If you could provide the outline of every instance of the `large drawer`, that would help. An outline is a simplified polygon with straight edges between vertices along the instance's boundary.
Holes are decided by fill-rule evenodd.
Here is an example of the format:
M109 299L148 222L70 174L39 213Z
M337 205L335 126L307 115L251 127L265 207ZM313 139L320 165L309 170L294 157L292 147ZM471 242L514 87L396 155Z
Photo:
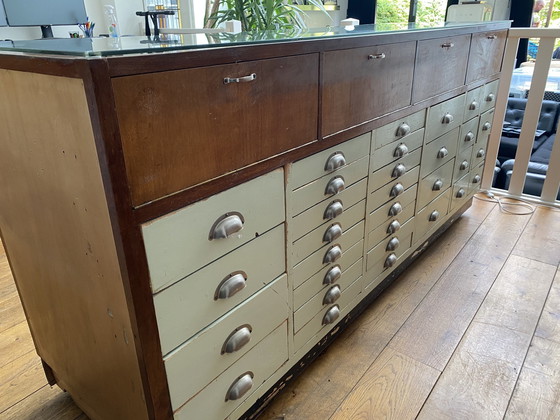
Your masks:
M482 96L484 92L484 88L485 87L481 86L466 93L465 108L464 107L463 121L467 121L478 116L482 105Z
M465 99L465 95L461 95L459 96L433 106L429 108L427 118L426 127L425 144L430 142L450 131L460 126L463 122L463 118Z
M283 273L285 269L284 246L284 225L280 226L237 249L154 296L154 302L163 355L167 353L215 320L232 309Z
M496 31L473 34L471 43L466 80L467 84L493 75L500 72L505 44L507 37L507 30Z
M466 122L461 126L461 129L458 142L458 150L463 150L472 147L473 144L475 144L478 132L479 118L474 118Z
M456 155L459 132L458 126L457 128L440 137L423 148L420 177L422 178L439 167L453 159Z
M278 279L235 309L229 314L208 327L163 359L164 360L173 410L178 408L262 340L287 319L288 315L287 305L288 299L286 274ZM182 322L188 322L188 317L181 319Z
M157 291L188 275L203 266L271 229L285 220L284 183L283 170L279 169L260 177L143 225L142 230L153 291ZM210 239L211 231L216 231L215 236L229 236L217 239Z
M422 149L418 148L398 160L379 169L370 176L369 181L369 191L374 191L393 180L400 180L406 176L412 170L420 164Z
M422 146L424 135L424 130L420 129L402 138L387 144L373 152L371 156L370 165L370 172L374 172L384 166L391 163L400 160L408 154Z
M211 419L224 419L288 360L287 331L287 323L285 322L242 357L186 404L174 413L174 420ZM228 395L234 387L239 390L237 399L228 399ZM239 386L242 382L248 386ZM197 362L204 362L204 357ZM188 381L191 378L184 378Z
M372 150L376 150L384 146L399 140L408 135L411 134L424 127L425 124L426 110L424 109L408 116L373 130L372 135Z
M416 215L416 227L414 237L414 241L415 243L424 238L427 233L434 230L438 226L440 226L448 212L452 189L450 187L446 192L430 203Z
M417 204L417 209L422 209L426 204L434 199L451 186L454 166L454 160L450 160L449 162L434 171L419 182L419 188Z

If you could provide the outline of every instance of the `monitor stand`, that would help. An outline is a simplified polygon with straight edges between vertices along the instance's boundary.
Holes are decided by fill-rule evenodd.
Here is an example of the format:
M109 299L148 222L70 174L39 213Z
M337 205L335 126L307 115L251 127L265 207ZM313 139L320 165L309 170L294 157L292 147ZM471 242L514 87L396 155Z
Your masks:
M51 25L40 25L42 36L43 39L48 38L53 38L53 34Z

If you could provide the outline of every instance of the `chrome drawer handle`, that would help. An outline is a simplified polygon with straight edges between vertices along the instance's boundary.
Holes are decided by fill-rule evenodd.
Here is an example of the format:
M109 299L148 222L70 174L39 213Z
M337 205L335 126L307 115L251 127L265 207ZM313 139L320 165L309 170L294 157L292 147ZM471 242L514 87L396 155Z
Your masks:
M476 110L478 107L478 103L477 101L473 101L469 106L469 110Z
M487 39L492 40L493 40L497 39L497 35L495 34L490 34L492 35L488 35L487 38Z
M226 299L231 297L246 287L247 275L244 271L238 271L230 274L223 279L218 286L215 292L214 300L222 299Z
M341 267L339 265L335 265L327 272L323 280L323 284L326 285L331 284L337 281L341 277L342 273Z
M327 185L327 186L325 190L325 195L334 195L339 193L344 190L345 186L344 178L342 176L339 176L332 178Z
M237 78L230 78L228 77L224 78L224 84L237 83L247 83L256 80L257 75L254 73L250 74L250 75Z
M384 268L389 268L393 266L396 262L397 260L397 256L393 253L391 253L386 259L384 263Z
M372 54L368 55L368 60L379 59L384 59L386 57L385 53L380 53L376 54Z
M250 341L251 337L252 327L247 324L239 327L234 330L228 337L225 341L222 347L221 354L229 353L233 353L239 350L243 347Z
M461 163L459 168L460 170L464 170L468 169L469 165L468 160L467 162L466 160Z
M394 220L388 225L387 232L389 234L393 234L399 230L400 230L401 226L400 222L398 220Z
M401 183L397 183L397 184L393 186L390 192L390 195L391 197L395 197L403 193L404 192L404 188L402 184Z
M390 208L388 214L390 216L395 216L402 212L403 209L401 204L399 202L395 202Z
M442 123L445 124L450 124L454 119L453 115L449 113L447 113L443 116L442 121Z
M449 154L448 150L444 147L442 147L438 152L436 157L439 159L441 159L445 158Z
M393 157L402 157L407 154L409 150L407 146L403 143L401 143L395 150L393 154Z
M342 214L343 210L343 205L342 201L338 200L334 200L336 201L331 202L327 207L324 214L323 219L327 220L332 219Z
M337 260L342 256L342 250L340 246L341 245L335 245L329 249L326 253L323 259L323 264L329 264L336 261Z
M496 96L492 93L490 93L486 98L485 100L488 102L490 102L494 101L495 97Z
M464 141L466 142L470 142L473 141L475 137L474 135L475 134L470 131L465 135Z
M481 179L480 175L475 175L475 176L472 181L473 184L477 184L479 183Z
M402 137L410 133L411 129L411 127L405 122L398 126L396 133L396 136L401 137Z
M340 298L341 294L341 290L339 285L334 285L336 286L331 287L326 293L323 300L323 305L327 305L332 304L338 300Z
M443 181L439 179L437 179L434 183L432 187L432 190L435 191L440 191L442 189L443 185Z
M395 166L392 172L392 178L397 178L405 174L407 169L406 168L404 164L400 163L399 164Z
M399 247L400 243L399 239L397 237L393 237L387 244L386 249L386 251L393 251L397 249Z
M238 377L230 387L226 394L225 401L234 400L241 398L252 388L253 384L253 380L254 374L251 372L246 372L246 373Z
M216 221L211 228L209 235L209 240L222 239L226 238L240 231L243 227L244 222L244 218L242 214L237 212L231 212L225 214L216 220Z
M454 47L454 43L448 42L441 44L442 49L443 48L452 48Z
M322 325L326 325L330 324L334 322L339 318L340 314L340 310L338 305L335 305L329 309L325 314L322 321Z
M437 221L440 215L438 211L436 210L435 210L430 214L429 219L429 221L432 222Z
M485 152L484 149L480 149L477 153L476 157L479 158L483 158L485 156Z
M346 160L344 154L341 152L336 152L330 156L327 160L327 161L325 165L325 171L329 172L337 169L345 165L346 164Z
M465 190L461 188L461 189L458 190L456 194L456 198L463 198L465 195Z
M489 122L485 122L482 127L483 132L484 131L488 131L491 127L491 123Z
M325 242L329 243L340 237L342 234L342 228L340 224L339 223L335 223L328 228L324 234L323 238L323 242Z

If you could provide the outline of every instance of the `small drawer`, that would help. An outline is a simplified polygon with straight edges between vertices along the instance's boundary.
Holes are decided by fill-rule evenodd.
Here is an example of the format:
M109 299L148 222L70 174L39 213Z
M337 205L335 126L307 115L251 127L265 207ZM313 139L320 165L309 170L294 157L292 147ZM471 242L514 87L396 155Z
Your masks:
M368 250L372 248L390 235L397 234L402 228L414 215L414 202L405 207L403 210L397 217L392 217L369 232L366 236Z
M433 172L420 181L419 186L419 190L417 204L417 209L422 209L427 204L443 193L447 189L451 186L454 164L454 160L450 161Z
M404 137L424 127L425 121L426 110L424 109L394 122L386 125L377 129L373 130L372 138L373 150L376 150L390 143L400 140L404 141Z
M490 134L494 116L494 109L492 109L481 115L479 123L478 134L476 144L483 143L481 144L487 145Z
M453 182L454 182L461 178L469 172L471 167L471 159L472 151L473 147L471 146L465 149L458 152L455 162L453 177Z
M422 149L419 148L406 155L402 158L379 169L370 176L369 181L369 191L375 191L387 183L393 180L399 180L411 170L420 164L421 154Z
M288 360L287 331L287 325L285 321L277 328L201 391L186 404L174 413L174 420L211 419L224 419L234 410L277 370ZM200 367L206 363L206 355L202 355L199 360L204 362L194 363L189 359L189 364ZM183 377L184 382L188 383L193 377ZM267 307L263 305L260 311L263 315L266 311ZM232 400L231 397L238 397Z
M340 169L334 173L326 175L297 189L292 193L290 214L294 216L320 202L327 200L332 199L346 188L363 178L367 177L368 171L368 156L364 157Z
M470 147L476 143L478 132L479 118L473 118L473 119L465 123L461 126L461 130L459 135L458 144L458 150L462 150Z
M402 236L400 238L402 245L395 251L383 253L382 255L376 255L375 248L368 253L367 258L367 266L366 268L367 278L377 277L381 273L386 270L394 269L400 262L402 256L407 252L411 245L413 232L411 230L406 237ZM414 224L414 219L409 223Z
M152 289L155 292L177 281L223 255L235 249L283 222L285 217L284 190L284 181L283 170L279 169L170 214L142 225L142 230L150 274Z
M343 212L362 200L367 196L367 179L364 179L345 189L331 200L320 203L294 217L288 225L289 238L293 242L315 228L332 220L336 220Z
M375 228L386 221L390 218L400 215L404 210L407 207L411 204L414 206L418 187L417 185L413 185L400 196L381 206L369 214L368 219L368 227L371 229ZM372 204L372 208L377 206Z
M467 174L459 180L454 184L452 192L450 208L450 213L457 209L461 207L470 198L469 187L469 174Z
M312 253L328 243L335 242L341 234L360 221L364 219L365 215L365 207L366 201L363 200L343 212L340 216L333 220L322 225L294 242L292 249L292 264L296 264Z
M482 86L475 89L471 90L466 93L465 105L463 117L463 121L468 121L476 117L480 114L480 110L482 105L482 96L484 87Z
M337 279L339 274L344 275L345 271L363 256L363 240L355 244L343 253L342 257L337 261L335 265L325 267L302 283L294 283L295 290L293 294L294 300L294 308L297 309L307 302L313 296L323 288Z
M288 173L288 181L289 189L294 190L306 184L327 174L332 173L369 154L371 138L371 133L367 133L358 137L303 159L294 163Z
M482 178L484 163L482 163L477 167L473 167L473 170L471 170L469 181L469 187L470 193L474 194L475 193L480 189Z
M249 299L225 317L219 320L198 334L164 359L173 409L179 408L182 404L193 396L261 341L287 319L288 315L287 305L288 297L287 277L284 275Z
M416 215L416 228L414 238L415 243L424 238L428 232L432 231L441 224L447 214L452 190L448 189L446 192L430 203Z
M372 236L367 245L366 249L368 249L367 256L367 261L368 271L372 263L391 253L400 253L403 249L406 250L410 245L410 240L412 232L414 228L413 218L402 225L401 229L380 242L375 239L379 239Z
M344 272L336 283L326 286L318 293L312 297L294 313L294 332L296 333L316 315L320 311L327 306L337 303L341 296L342 292L346 290L353 283L362 276L362 260L360 259Z
M418 166L408 172L398 180L393 181L374 192L369 195L368 199L376 203L384 203L403 194L410 187L418 182L420 167Z
M155 295L154 303L163 354L166 354L212 322L238 305L280 275L285 272L284 243L284 225L280 225L269 232L228 254L179 282Z
M494 108L496 101L499 84L499 79L485 85L483 95L481 101L481 108L480 112L481 114L493 108Z
M433 171L454 158L456 154L459 134L459 126L457 128L440 137L424 147L422 158L420 177L422 178Z
M465 98L464 94L433 106L429 108L427 117L425 141L425 144L430 142L450 131L460 126L463 121Z
M328 265L335 264L345 251L351 248L351 246L363 239L364 235L364 228L365 222L363 221L348 229L336 242L324 246L293 267L293 276L295 283L301 283Z
M372 153L370 161L370 172L374 172L386 165L399 160L405 157L413 151L421 147L423 143L424 133L424 129L420 129L398 140L384 146Z

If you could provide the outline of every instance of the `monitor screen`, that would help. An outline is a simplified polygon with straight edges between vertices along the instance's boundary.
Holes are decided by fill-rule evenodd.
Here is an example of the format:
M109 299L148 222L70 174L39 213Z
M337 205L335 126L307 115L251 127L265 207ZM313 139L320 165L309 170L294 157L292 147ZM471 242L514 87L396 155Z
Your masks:
M8 24L11 26L29 26L52 25L74 25L78 23L84 23L88 20L83 0L1 0L3 1Z
M7 22L5 14L3 5L1 0L0 1L0 27L5 26L7 26Z

